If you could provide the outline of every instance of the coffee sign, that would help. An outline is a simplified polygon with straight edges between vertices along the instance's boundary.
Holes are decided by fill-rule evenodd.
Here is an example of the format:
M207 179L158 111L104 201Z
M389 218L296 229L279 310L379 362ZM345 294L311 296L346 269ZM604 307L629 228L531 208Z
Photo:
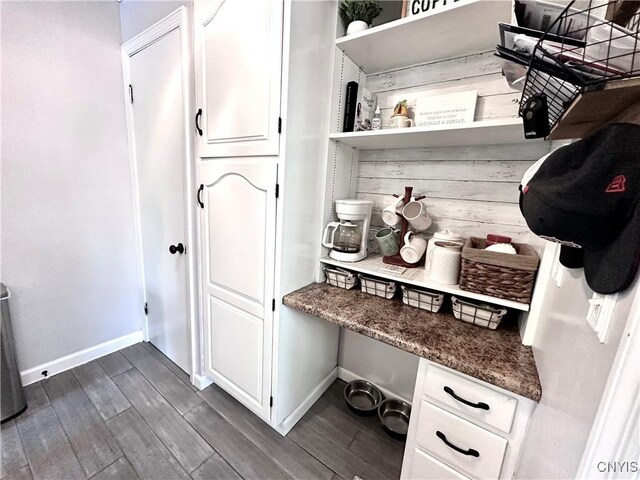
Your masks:
M437 13L437 12L455 4L464 3L470 0L405 0L406 4L406 16L416 15L427 12Z

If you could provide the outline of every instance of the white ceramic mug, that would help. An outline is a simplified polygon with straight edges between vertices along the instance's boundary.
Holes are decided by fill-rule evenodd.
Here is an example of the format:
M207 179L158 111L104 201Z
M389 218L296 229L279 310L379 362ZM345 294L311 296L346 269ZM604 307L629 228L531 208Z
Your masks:
M400 128L413 127L414 125L414 121L408 117L404 115L397 115L391 118L391 128Z
M461 256L462 244L453 242L439 242L439 240L429 254L431 267L429 274L432 281L444 284L451 285L458 284L459 280L461 264Z
M405 262L413 264L417 263L422 257L426 251L427 241L421 236L410 231L406 233L404 240L404 245L400 250L400 255Z
M404 203L404 197L394 199L392 203L385 207L382 213L382 218L384 223L389 226L393 227L399 224L402 218L398 213L401 209Z
M426 206L420 202L415 200L409 202L403 207L402 214L409 222L413 230L420 231L426 230L431 225L432 221L429 215L428 215Z

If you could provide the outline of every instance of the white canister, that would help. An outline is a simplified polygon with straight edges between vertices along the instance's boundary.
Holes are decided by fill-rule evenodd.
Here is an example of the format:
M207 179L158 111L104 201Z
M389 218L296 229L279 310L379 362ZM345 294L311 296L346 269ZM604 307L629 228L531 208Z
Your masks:
M429 271L431 267L430 254L434 247L436 241L445 241L457 243L460 243L464 241L464 237L461 235L455 233L448 229L442 230L444 231L434 233L433 237L429 239L426 252L425 267L426 270Z
M461 264L461 257L462 243L444 242L437 241L430 253L431 261L430 279L435 282L450 285L458 284L459 280Z

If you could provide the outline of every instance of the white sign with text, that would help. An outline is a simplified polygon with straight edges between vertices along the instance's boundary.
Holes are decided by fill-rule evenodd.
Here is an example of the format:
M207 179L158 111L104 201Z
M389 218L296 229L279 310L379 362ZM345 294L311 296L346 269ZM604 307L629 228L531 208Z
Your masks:
M422 96L417 99L415 111L415 120L416 126L443 126L470 123L474 121L475 110L478 92L475 90L442 95L426 96Z
M465 3L470 0L403 0L406 2L405 7L405 15L408 16L416 15L428 12L437 13L447 9L447 7L451 8L461 3Z

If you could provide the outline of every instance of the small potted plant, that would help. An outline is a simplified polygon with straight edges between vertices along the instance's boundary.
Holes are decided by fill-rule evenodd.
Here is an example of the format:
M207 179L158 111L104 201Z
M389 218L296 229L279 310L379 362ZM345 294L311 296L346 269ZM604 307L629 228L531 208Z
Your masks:
M368 29L374 19L381 13L382 9L379 0L341 0L339 8L339 14L347 35L359 32Z
M393 117L398 116L404 116L408 117L409 113L407 100L400 100L395 106L393 112Z

